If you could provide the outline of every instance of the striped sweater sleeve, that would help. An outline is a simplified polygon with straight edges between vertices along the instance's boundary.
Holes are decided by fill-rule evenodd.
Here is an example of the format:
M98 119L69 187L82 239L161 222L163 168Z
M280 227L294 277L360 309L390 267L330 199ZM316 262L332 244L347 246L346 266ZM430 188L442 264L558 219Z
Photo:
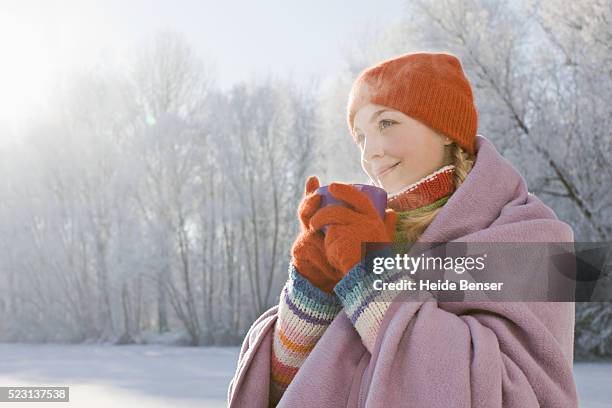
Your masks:
M275 406L313 348L341 309L342 305L337 296L323 292L312 284L298 272L294 265L290 262L289 269L289 278L282 291L279 304L278 315L274 330L274 337L272 349L270 392L270 405Z
M375 274L365 266L366 262L362 260L335 286L334 291L338 296L348 317L359 334L366 349L372 353L382 321L387 310L399 292L386 290L376 290L374 286L374 280L380 280L385 283L396 282L400 280L409 278L405 272L397 270L386 272L380 275ZM389 256L392 252L388 249L379 253L380 256Z

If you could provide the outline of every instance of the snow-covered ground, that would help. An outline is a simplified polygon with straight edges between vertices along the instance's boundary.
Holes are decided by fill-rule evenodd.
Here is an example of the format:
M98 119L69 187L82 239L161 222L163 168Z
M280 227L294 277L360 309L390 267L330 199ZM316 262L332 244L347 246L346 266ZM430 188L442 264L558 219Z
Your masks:
M612 406L612 362L603 362L583 363L574 363L574 372L577 385L581 408L608 408Z
M227 385L234 372L239 348L200 348L159 346L55 345L0 344L0 386L70 386L70 403L54 403L53 406L88 407L140 407L149 408L174 407L226 407ZM609 407L612 400L612 362L606 363L575 363L575 372L582 408L598 408ZM32 407L40 407L40 403L0 403L1 406Z
M142 345L124 346L100 345L52 345L0 344L0 386L70 386L70 403L54 403L53 406L88 407L141 407L145 408L178 407L226 407L227 385L235 371L239 348L203 348ZM24 408L30 406L40 408L40 403L0 403L0 407L13 406Z

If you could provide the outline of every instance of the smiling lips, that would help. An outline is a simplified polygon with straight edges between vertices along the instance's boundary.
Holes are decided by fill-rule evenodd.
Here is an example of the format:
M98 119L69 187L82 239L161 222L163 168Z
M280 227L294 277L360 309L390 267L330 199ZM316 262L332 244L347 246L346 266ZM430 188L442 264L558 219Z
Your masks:
M400 162L398 162L388 167L384 167L381 171L378 172L377 177L379 178L385 175L394 169Z

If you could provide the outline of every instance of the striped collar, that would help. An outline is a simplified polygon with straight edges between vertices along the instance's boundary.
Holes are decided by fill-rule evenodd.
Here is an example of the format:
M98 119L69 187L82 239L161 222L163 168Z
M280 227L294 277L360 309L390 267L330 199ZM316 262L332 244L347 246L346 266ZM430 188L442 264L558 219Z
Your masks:
M442 198L451 195L454 191L454 177L455 169L454 165L447 165L422 178L418 181L403 188L399 192L388 194L387 206L398 212L406 212L428 206L438 201Z

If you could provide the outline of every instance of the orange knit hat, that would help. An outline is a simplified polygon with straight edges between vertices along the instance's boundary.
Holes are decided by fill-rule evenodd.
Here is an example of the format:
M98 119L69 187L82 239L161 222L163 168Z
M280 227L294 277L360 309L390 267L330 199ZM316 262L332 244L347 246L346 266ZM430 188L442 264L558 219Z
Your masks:
M406 54L383 61L363 71L355 81L349 95L347 110L348 129L353 133L353 123L356 112L361 106L370 103L386 106L400 111L449 137L470 153L474 153L478 119L471 86L463 71L460 61L456 56L446 53L415 52Z

